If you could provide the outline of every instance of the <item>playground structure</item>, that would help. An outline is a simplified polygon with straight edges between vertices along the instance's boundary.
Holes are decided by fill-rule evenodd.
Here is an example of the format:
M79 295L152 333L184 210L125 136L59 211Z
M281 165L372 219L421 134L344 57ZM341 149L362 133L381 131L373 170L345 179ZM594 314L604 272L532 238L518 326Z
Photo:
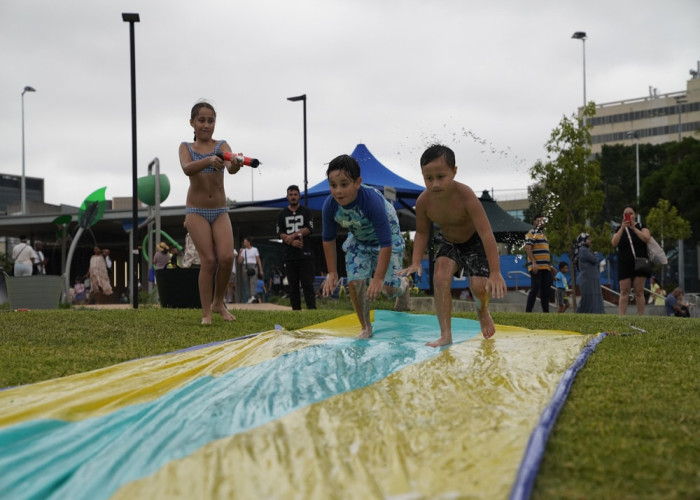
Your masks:
M137 179L139 200L148 206L148 214L145 220L138 224L137 229L147 226L148 231L143 243L143 252L149 262L148 256L153 255L153 249L158 247L162 234L174 246L182 250L182 246L166 233L161 230L160 204L168 198L170 190L170 183L168 177L164 174L160 174L159 159L155 158L148 164L148 175ZM105 196L106 186L90 194L83 202L80 208L78 217L79 227L74 237L66 258L63 274L63 300L68 301L70 286L70 272L73 255L84 231L98 222L104 214L106 202ZM134 232L131 221L125 221L122 225L125 232L129 234L129 248L134 248ZM139 290L131 277L129 285L129 302L134 304L134 290ZM129 269L134 269L134 254L132 251L129 255ZM55 224L66 227L66 221L56 219ZM149 280L148 291L152 291L152 284ZM133 272L128 274L133 277Z

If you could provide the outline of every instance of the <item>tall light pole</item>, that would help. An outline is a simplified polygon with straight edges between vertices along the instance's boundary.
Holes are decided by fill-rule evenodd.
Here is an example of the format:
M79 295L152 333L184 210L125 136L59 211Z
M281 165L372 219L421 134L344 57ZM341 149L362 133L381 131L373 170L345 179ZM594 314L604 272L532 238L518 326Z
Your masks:
M583 101L583 105L584 111L587 104L586 93L586 67L585 46L585 42L587 38L586 32L578 31L572 35L571 39L580 39L583 43ZM586 118L584 113L583 118L583 124L585 127Z
M25 166L25 138L24 115L24 94L27 92L33 92L37 91L32 87L30 86L25 86L21 94L21 100L22 104L21 108L22 114L22 162L21 185L21 214L24 215L26 214L26 189Z
M681 140L682 128L681 129L682 106L688 101L684 98L687 96L678 96L674 98L676 102L677 106L678 122L678 141L680 144Z
M639 134L636 130L635 132L628 132L627 135L630 138L634 138L636 141L635 147L636 149L636 204L637 210L639 210L640 198L640 177L639 154ZM638 219L640 216L638 212Z
M307 146L306 107L306 94L301 95L287 98L287 100L294 102L303 101L303 126L304 148L304 206L308 207L308 191L307 168Z
M685 279L684 266L684 241L680 239L677 241L678 245L678 283L681 288L685 289L684 283ZM678 135L679 149L678 162L680 163L681 156L680 145L682 138L681 136L682 132L681 127L682 105L686 103L687 101L684 96L677 96L675 99L677 105L678 121Z
M140 22L140 17L138 13L122 13L122 18L124 22L128 22L130 27L130 57L131 79L131 104L132 126L132 236L133 246L130 257L131 274L130 293L134 310L138 308L138 290L137 286L138 278L138 274L135 259L138 254L138 241L136 235L138 228L138 215L137 156L136 107L135 55L134 23Z

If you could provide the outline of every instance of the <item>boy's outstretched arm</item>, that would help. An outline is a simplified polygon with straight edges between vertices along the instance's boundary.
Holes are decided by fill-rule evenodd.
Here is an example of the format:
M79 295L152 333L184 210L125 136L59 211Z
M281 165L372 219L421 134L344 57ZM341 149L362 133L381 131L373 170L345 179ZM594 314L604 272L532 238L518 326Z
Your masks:
M486 287L492 298L502 298L508 291L500 270L500 263L497 246L493 232L485 212L481 203L477 197L472 193L467 202L467 208L482 242L487 258L490 272Z
M414 243L411 263L408 268L403 269L398 273L402 276L407 276L417 272L418 276L422 276L422 257L424 254L427 247L428 238L428 234L416 232L414 238Z
M338 282L337 263L336 244L336 240L334 239L330 241L323 241L323 247L328 273L323 286L323 296L327 297L331 295L336 287Z
M425 252L428 243L430 226L431 222L428 217L421 199L419 198L415 207L416 217L416 231L414 237L414 242L411 262L410 266L400 271L400 276L406 276L417 272L418 276L422 276L422 258Z

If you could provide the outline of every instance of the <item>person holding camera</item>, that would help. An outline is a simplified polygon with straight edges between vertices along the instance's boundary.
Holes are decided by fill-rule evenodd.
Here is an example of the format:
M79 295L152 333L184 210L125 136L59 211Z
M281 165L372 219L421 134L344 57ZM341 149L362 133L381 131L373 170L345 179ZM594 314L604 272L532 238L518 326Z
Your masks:
M247 303L254 303L256 299L257 284L258 276L263 277L263 270L259 252L257 248L252 246L252 237L245 237L243 241L244 246L240 250L238 256L238 261L243 265L243 279L246 284L249 297Z
M642 223L637 221L636 209L630 205L624 207L622 224L612 237L612 245L617 248L617 260L620 295L618 307L619 315L626 315L630 291L633 287L636 306L638 315L643 315L645 308L644 285L650 275L649 271L636 268L635 261L639 258L648 258L647 244L651 236L647 227Z

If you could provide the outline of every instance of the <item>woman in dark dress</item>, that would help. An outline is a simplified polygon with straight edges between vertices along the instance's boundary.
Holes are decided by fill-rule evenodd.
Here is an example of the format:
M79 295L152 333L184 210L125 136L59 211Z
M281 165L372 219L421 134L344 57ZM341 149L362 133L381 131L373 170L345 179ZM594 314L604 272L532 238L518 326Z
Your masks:
M590 251L590 235L587 233L582 233L577 237L574 260L580 273L578 282L580 287L581 295L580 302L576 312L581 313L589 313L600 314L604 313L604 307L602 294L600 284L598 259L596 255Z
M637 214L635 208L631 206L625 206L623 213L623 220L621 226L612 238L612 245L617 248L618 277L620 286L619 315L625 315L627 308L630 291L633 287L638 316L643 315L645 307L644 285L650 274L635 270L634 262L636 257L648 258L647 243L651 236L647 226L637 221ZM633 255L630 239L635 248Z

